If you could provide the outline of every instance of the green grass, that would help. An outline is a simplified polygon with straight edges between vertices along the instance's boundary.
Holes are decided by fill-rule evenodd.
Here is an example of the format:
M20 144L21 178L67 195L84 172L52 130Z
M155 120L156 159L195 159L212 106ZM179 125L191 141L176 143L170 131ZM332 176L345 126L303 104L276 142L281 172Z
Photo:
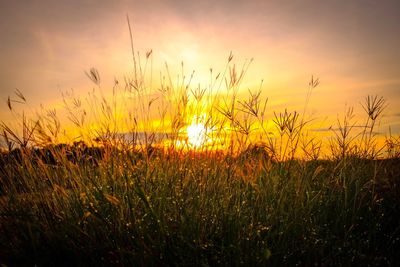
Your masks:
M88 162L72 163L60 155L61 165L47 165L33 159L28 153L20 164L4 155L1 167L2 177L0 255L3 263L11 265L147 265L308 265L393 265L398 264L400 195L399 160L368 160L357 158L336 161L330 160L272 162L253 153L234 157L219 154L156 152L150 156L113 150L106 152L105 158L98 165Z
M26 118L25 112L17 114L15 105L27 102L21 92L16 91L16 99L8 98L8 106L20 123L19 130L6 123L1 123L2 136L8 148L0 157L0 264L8 266L74 266L78 265L99 266L240 266L326 265L331 266L397 266L400 262L400 188L400 142L398 137L391 134L381 146L374 131L386 104L383 98L368 96L363 106L367 117L361 128L355 122L352 108L332 128L332 136L327 143L309 136L305 114L311 92L319 83L318 79L311 80L303 113L286 111L276 112L268 119L265 111L267 100L262 100L261 90L250 94L247 100L239 98L240 85L249 65L237 73L230 54L225 71L215 76L211 73L211 83L207 89L195 88L183 78L174 84L168 74L159 87L161 99L152 98L145 76L146 68L138 67L134 56L135 78L126 80L122 91L141 101L120 103L116 93L120 84L117 80L110 99L103 95L98 72L93 68L87 75L96 85L102 97L90 96L87 109L79 98L63 97L67 116L79 131L79 138L90 143L59 144L59 137L64 130L55 110L50 110L36 118ZM161 148L155 145L150 131L144 133L144 144L139 145L135 138L125 143L120 137L122 124L131 126L128 131L134 136L143 132L138 122L150 123L155 110L159 111L170 138L182 139L182 129L196 116L206 113L209 117L204 123L207 128L217 129L218 138L223 137L228 147L222 151L208 148L189 150L173 147ZM89 131L93 121L99 126L95 131ZM203 111L201 101L212 104ZM226 86L226 92L221 94L221 84ZM329 152L321 157L323 148ZM151 54L147 53L145 66Z

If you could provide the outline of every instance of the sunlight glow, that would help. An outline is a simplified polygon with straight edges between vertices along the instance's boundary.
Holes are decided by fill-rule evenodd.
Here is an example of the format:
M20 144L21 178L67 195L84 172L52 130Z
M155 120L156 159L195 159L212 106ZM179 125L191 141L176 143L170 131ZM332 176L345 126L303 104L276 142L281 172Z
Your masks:
M207 141L207 130L203 123L198 123L192 122L192 124L188 126L187 131L188 143L192 146L196 148L198 148L205 144Z

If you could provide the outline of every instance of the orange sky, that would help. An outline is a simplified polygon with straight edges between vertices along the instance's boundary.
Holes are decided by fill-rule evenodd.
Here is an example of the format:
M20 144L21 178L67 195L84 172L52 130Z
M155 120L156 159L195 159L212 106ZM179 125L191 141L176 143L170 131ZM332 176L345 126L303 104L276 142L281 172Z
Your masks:
M186 74L196 71L193 84L207 84L210 66L217 72L222 71L231 50L234 55L234 62L240 66L250 58L255 58L244 81L243 92L257 87L264 80L263 95L270 98L269 110L281 111L285 108L301 110L304 104L309 78L313 75L320 78L322 84L313 92L309 110L324 128L345 111L345 105L354 105L357 112L363 111L358 104L369 94L377 94L387 98L389 105L381 125L381 131L387 131L390 124L393 132L400 133L400 71L400 1L394 1L192 1L85 1L1 1L0 6L0 98L3 103L0 107L1 120L6 120L9 115L6 103L7 98L17 88L24 93L30 104L29 109L34 111L41 103L48 107L61 105L61 93L72 88L83 96L92 89L93 85L83 72L95 66L100 72L103 88L111 88L115 78L122 80L124 76L132 74L132 66L129 33L125 17L128 13L132 23L135 49L143 54L153 49L153 72L156 77L167 61L171 69L172 77L178 76L181 60L185 63Z

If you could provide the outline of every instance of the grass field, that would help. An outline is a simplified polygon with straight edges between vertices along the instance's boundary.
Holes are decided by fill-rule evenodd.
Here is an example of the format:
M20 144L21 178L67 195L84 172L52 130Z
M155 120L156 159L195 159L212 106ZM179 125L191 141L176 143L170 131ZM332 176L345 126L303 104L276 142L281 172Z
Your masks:
M82 110L80 100L75 100L72 108L64 101L70 119L81 132L82 142L61 144L56 140L61 127L54 111L35 120L20 114L20 132L3 122L1 126L3 137L7 146L0 159L0 263L6 266L74 266L78 265L99 266L239 266L325 265L330 266L395 266L400 263L400 171L400 142L397 136L389 136L381 145L374 131L386 104L383 98L368 96L363 104L366 120L362 127L354 127L351 109L334 125L330 139L307 138L305 115L297 112L274 112L268 123L276 130L271 134L266 126L264 102L258 93L250 93L247 100L239 99L237 93L246 69L236 72L235 67L227 66L225 73L214 85L226 83L226 95L212 94L186 86L161 85L161 91L169 95L165 115L170 141L167 146L155 145L151 132L145 133L141 144L135 137L135 133L144 132L137 121L150 121L151 109L158 109L164 102L155 103L144 91L148 87L140 73L127 83L125 90L132 90L141 100L134 109L138 117L130 118L137 127L129 131L133 136L129 142L120 138L118 124L121 107L115 97L110 100L103 96L92 102L91 110ZM104 117L95 117L101 127L89 132L83 118L91 111ZM87 75L100 87L99 74L93 68ZM218 119L203 119L199 124L198 119L203 112ZM309 92L318 85L319 80L311 79ZM27 101L18 90L15 95L21 103ZM213 104L201 110L200 99ZM13 112L15 103L9 98L9 109ZM193 118L197 120L190 129ZM96 144L86 141L96 139Z
M3 263L11 265L115 265L290 265L394 265L398 263L399 235L399 160L366 160L357 158L335 161L299 161L272 163L261 159L254 154L234 158L218 155L188 153L184 154L154 154L148 157L137 154L106 151L105 157L97 166L89 162L74 164L60 154L60 164L48 166L25 155L21 165L3 156L2 166L1 229L1 256Z

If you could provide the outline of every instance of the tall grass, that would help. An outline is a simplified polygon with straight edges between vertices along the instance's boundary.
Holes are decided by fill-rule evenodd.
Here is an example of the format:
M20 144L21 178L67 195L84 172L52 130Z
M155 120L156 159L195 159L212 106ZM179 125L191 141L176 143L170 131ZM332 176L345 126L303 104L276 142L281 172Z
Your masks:
M332 137L327 145L309 133L306 111L311 93L320 84L318 79L311 78L303 112L285 110L272 112L272 117L267 117L268 99L263 99L261 91L249 92L247 98L240 95L242 83L251 60L238 70L230 54L223 72L216 74L210 69L210 84L204 87L191 84L193 73L186 78L184 71L174 80L167 65L157 87L148 75L152 52L147 52L143 59L132 47L134 73L132 78L127 77L123 82L116 80L111 92L104 91L98 71L93 69L86 73L96 86L86 99L74 96L71 91L63 96L66 115L76 130L70 143L62 144L64 129L55 109L45 110L36 118L28 119L23 112L17 129L2 121L1 130L8 150L1 154L0 171L0 263L8 265L127 265L131 266L172 265L255 265L394 265L398 263L399 239L399 138L391 134L381 147L374 129L387 104L383 98L368 95L363 105L367 120L361 127L354 120L354 114L351 108L332 127ZM186 134L187 126L194 121L204 125L209 140L200 146L191 145ZM7 104L11 112L27 99L17 90L15 97L9 99ZM322 147L330 147L330 153L321 156Z

